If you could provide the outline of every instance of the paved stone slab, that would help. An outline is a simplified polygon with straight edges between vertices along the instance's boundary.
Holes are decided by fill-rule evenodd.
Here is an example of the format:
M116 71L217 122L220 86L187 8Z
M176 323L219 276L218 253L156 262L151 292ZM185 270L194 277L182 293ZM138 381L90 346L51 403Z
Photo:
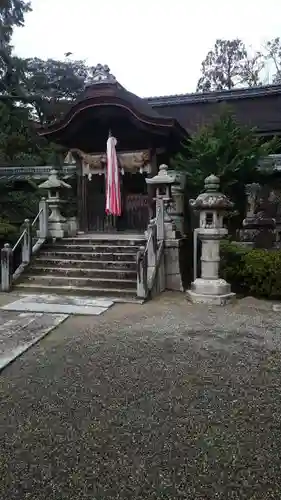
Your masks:
M63 314L86 315L99 315L105 312L108 308L112 306L114 302L111 300L100 298L96 298L94 299L81 297L37 294L39 295L27 295L23 296L18 300L2 307L3 310L32 312L51 313Z
M50 332L53 329L65 320L69 316L61 314L51 314L45 315L41 314L27 313L16 314L0 311L0 370L1 370Z

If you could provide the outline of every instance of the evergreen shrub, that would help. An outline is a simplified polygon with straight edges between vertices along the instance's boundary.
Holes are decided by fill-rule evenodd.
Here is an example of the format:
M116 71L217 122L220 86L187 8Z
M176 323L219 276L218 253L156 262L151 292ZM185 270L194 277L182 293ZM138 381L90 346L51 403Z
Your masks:
M275 299L281 299L281 250L250 249L236 243L225 240L221 244L221 264L220 271L221 277L231 283L233 291L243 294L262 298Z

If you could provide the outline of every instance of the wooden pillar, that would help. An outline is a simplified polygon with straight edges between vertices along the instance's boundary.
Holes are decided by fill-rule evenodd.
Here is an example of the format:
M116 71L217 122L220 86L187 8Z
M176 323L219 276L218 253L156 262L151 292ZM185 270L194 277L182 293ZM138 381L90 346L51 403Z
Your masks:
M149 219L148 221L155 217L155 202L153 199L155 195L153 188L151 185L147 185L148 203L149 210L148 211L149 215ZM151 167L150 172L147 177L150 178L155 177L153 176L157 175L158 170L157 161L157 155L155 150L151 150L151 161L150 163Z
M76 155L76 164L77 186L77 210L78 228L79 232L84 230L83 223L83 203L82 199L83 187L82 163L80 158Z
M86 175L82 175L82 194L81 198L82 218L82 230L86 232L89 230L88 223L88 176Z

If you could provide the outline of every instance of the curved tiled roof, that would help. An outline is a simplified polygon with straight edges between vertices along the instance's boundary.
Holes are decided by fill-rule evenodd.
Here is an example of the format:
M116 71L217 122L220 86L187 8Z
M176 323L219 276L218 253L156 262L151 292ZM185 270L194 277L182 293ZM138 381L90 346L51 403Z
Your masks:
M170 115L165 116L163 112L159 113L149 102L128 91L116 81L115 77L111 75L107 66L98 65L95 69L94 74L93 81L88 84L85 89L75 102L70 106L64 116L59 120L41 129L38 134L47 136L50 134L57 133L61 130L66 129L77 116L87 109L92 108L92 110L103 107L113 106L121 108L133 117L148 126L163 128L175 128L183 137L186 132L177 121L177 119Z

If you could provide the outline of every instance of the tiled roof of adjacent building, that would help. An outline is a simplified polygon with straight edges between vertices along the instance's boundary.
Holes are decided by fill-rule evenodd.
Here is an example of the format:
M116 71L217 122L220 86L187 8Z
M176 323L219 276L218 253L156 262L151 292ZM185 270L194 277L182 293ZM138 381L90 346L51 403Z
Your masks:
M208 124L213 121L220 111L222 105L227 105L233 112L239 123L256 128L259 133L264 134L281 134L281 84L247 88L237 88L230 90L217 91L201 93L194 93L177 95L150 97L146 99L158 112L166 116L171 116L179 121L180 124L192 134L202 126Z

